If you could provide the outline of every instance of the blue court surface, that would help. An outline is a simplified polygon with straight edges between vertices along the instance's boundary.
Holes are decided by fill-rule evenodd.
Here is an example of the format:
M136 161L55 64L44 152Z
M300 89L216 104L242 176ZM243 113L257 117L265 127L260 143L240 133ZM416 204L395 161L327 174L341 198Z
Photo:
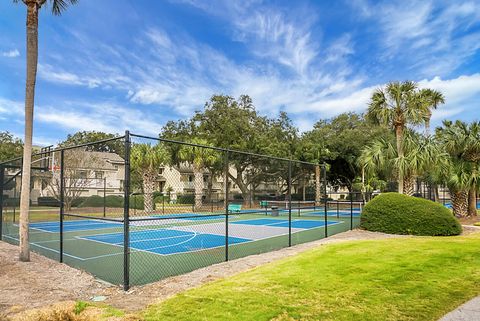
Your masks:
M249 220L234 221L230 224L240 224L261 226L284 227L282 228L289 227L289 221L282 219L253 219ZM326 225L324 221L314 220L298 220L294 219L296 220L292 220L292 225L291 223L292 228L308 229L321 227ZM340 223L335 221L327 221L327 226L330 225Z
M181 213L177 214L157 215L153 215L153 217L163 218L168 219L178 219L191 221L204 220L216 220L221 219L225 216L222 214L217 214L219 215L212 214L208 214L188 213Z
M130 248L135 250L142 251L151 252L162 255L167 255L208 249L217 247L221 247L225 245L225 235L220 235L203 233L199 233L192 231L184 231L168 229L155 229L157 230L139 231L134 231L130 233ZM83 239L118 246L123 246L123 233L112 233L110 234L104 234L81 237ZM228 237L229 244L237 244L250 241L250 239L234 237Z
M449 202L447 203L445 203L444 206L450 209L454 208L453 207L451 203ZM477 202L477 207L475 208L480 209L480 201Z
M111 228L121 228L124 224L121 222L100 221L98 220L80 220L76 221L64 221L64 232L78 231L91 230ZM60 222L57 221L53 222L45 222L31 223L30 228L50 233L56 233L60 232Z

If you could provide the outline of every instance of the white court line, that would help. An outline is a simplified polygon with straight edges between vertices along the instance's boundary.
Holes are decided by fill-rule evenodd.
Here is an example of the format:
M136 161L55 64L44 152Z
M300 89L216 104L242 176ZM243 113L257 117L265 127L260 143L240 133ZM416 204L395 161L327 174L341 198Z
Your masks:
M57 250L46 247L40 245L35 242L30 242L31 245L59 254L60 252ZM81 261L85 261L85 259L83 258L78 257L67 253L63 253L64 256L72 257L73 258ZM7 237L13 239L17 241L19 241L19 239L10 237ZM5 234L4 237L6 237Z

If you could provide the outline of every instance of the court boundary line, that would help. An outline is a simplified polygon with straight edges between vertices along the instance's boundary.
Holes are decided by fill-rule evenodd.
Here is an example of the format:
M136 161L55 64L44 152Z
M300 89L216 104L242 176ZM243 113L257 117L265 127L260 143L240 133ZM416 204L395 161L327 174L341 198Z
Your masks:
M179 252L164 254L148 251L150 250L134 249L138 252L142 252L155 255L166 256L181 254L193 253L203 251L207 251L213 249L220 248L224 248L225 245L218 246L184 252ZM266 240L272 238L284 236L288 235L288 232L269 237L265 237L257 239L250 239L242 238L248 240L244 242L229 244L229 247L234 246L250 243L257 241L261 241ZM311 228L296 228L300 231L292 231L292 235L296 233L299 233L324 227L325 225ZM100 243L107 245L115 246L119 246L121 245L94 240L90 240L86 239L86 240ZM225 235L208 233L198 233L198 235L212 235L221 236L225 237ZM328 224L328 226L342 224L347 222L345 221L337 221L334 223ZM254 225L242 224L248 227L255 226L262 226L260 225ZM288 227L279 227L285 229L288 231ZM231 237L242 239L241 237L228 236ZM122 234L120 233L105 233L108 234ZM208 224L216 224L214 223L205 223ZM105 235L104 233L99 235ZM170 245L173 247L174 245Z

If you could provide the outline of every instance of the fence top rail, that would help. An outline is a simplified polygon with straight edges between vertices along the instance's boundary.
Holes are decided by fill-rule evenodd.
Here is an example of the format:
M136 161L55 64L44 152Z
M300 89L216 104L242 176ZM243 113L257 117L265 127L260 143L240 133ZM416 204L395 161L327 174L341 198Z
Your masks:
M32 153L32 157L37 156L41 156L47 154L78 148L91 146L97 144L104 143L116 140L124 139L126 135L121 135L123 136L118 136L111 138L96 141L82 144L75 145L63 147L57 147L57 148L46 151L42 151L34 153ZM16 161L23 160L23 156L19 156L19 157L14 158L1 162L0 163L0 167L7 167L8 163Z
M150 139L170 143L185 145L194 147L198 147L210 149L224 152L241 154L246 155L252 156L261 157L272 159L298 163L303 164L316 166L321 164L319 164L303 161L287 158L255 153L224 148L206 145L192 143L175 140L149 136L130 133L130 136L139 138Z

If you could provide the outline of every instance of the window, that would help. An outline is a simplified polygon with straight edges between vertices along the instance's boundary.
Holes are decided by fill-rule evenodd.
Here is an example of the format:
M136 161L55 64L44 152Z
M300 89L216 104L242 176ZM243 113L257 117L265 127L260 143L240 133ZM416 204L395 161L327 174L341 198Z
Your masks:
M159 174L162 175L164 172L164 168L160 168L159 170Z
M95 178L98 179L103 179L103 172L101 171L95 171Z
M87 171L85 170L77 170L76 173L78 178L81 179L86 179L88 175L87 176Z
M194 176L193 175L189 175L188 180L189 182L193 182L194 180Z

